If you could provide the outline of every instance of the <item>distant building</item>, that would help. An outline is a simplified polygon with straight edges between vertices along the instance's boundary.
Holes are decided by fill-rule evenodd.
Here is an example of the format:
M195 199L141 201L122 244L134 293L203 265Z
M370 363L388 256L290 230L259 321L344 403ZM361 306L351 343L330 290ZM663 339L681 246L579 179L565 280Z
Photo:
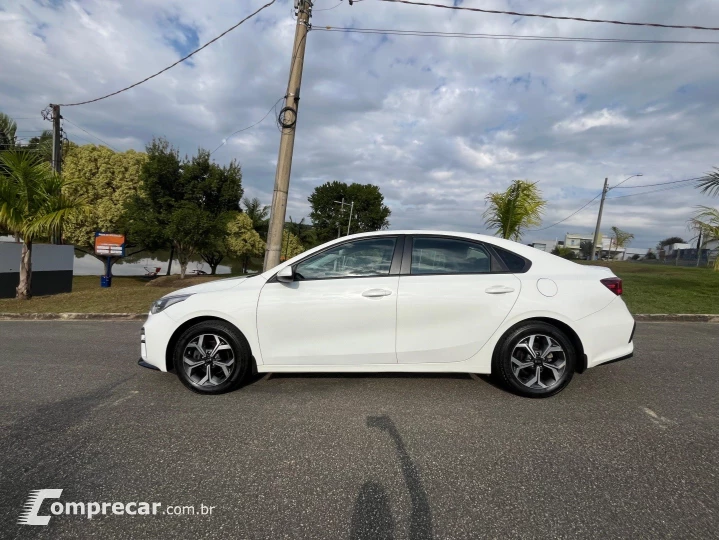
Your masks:
M681 250L690 249L693 247L687 243L673 243L675 244L668 245L664 247L665 257L669 257L673 258L676 251Z
M529 244L529 246L542 251L549 252L553 251L557 245L557 240L548 240L546 241L540 241L534 242Z
M622 260L626 251L624 247L617 248L612 237L600 234L600 239L601 249L600 258L611 258L615 260ZM567 233L565 236L564 245L573 250L578 258L582 258L581 247L581 243L584 241L594 242L594 234L583 234Z

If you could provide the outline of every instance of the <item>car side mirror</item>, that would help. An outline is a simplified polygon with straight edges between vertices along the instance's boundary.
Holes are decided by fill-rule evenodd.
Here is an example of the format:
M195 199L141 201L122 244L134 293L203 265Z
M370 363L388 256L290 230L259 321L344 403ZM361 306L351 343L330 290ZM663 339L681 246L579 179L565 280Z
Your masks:
M285 267L276 274L277 281L286 283L294 281L294 272L291 265Z

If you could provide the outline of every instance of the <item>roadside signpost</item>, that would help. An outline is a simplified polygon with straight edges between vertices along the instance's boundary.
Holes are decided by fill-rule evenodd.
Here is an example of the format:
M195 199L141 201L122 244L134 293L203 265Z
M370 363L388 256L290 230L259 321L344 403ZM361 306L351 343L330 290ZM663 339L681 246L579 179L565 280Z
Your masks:
M105 260L105 275L101 276L101 287L111 287L111 272L112 260L125 257L126 240L124 235L104 232L95 232L95 254Z

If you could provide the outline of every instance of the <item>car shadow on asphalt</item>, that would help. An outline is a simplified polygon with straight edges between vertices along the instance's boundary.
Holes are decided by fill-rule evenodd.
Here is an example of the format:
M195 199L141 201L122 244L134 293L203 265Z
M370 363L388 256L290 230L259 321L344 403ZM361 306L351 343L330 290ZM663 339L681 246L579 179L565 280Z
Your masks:
M387 433L394 444L405 484L409 494L411 507L409 516L408 537L412 540L424 540L433 538L431 511L427 494L424 488L418 468L411 458L397 429L392 420L387 416L367 416L367 426L381 430ZM355 500L351 523L350 538L354 540L377 539L389 540L395 537L395 523L386 489L380 483L373 481L366 481L361 488Z

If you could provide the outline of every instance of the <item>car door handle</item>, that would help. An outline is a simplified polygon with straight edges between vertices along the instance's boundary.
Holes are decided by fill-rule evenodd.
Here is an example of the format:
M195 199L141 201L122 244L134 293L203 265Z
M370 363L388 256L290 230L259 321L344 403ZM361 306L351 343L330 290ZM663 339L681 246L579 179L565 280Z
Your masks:
M361 296L371 298L388 296L392 294L392 290L382 289L370 289L363 292Z
M505 286L500 286L502 285L498 286L493 286L486 289L485 292L489 294L505 294L514 292L515 289L511 287Z

